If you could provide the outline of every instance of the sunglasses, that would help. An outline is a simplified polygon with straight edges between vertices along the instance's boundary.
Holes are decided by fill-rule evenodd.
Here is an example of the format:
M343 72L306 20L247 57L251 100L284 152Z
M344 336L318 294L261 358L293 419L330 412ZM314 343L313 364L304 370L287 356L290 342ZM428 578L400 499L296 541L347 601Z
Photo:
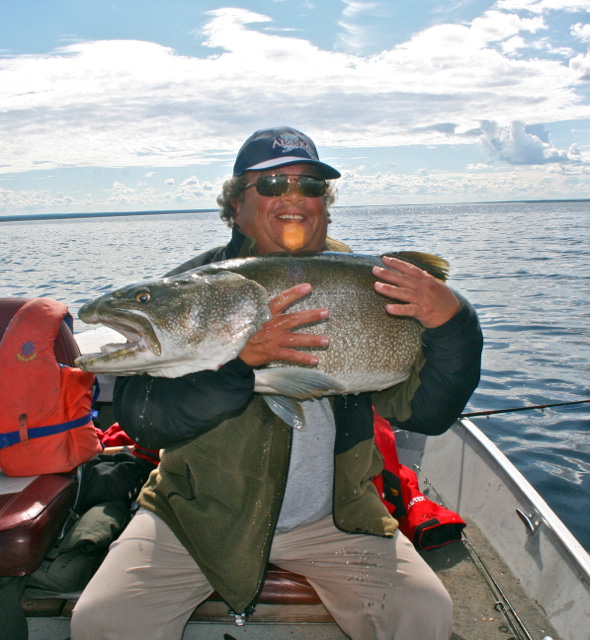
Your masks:
M295 182L297 191L302 195L306 197L319 197L325 194L327 187L326 181L320 178L306 175L294 176L281 174L277 175L269 175L260 177L257 181L246 185L244 190L255 185L258 194L268 197L276 197L286 195L290 188L291 182Z

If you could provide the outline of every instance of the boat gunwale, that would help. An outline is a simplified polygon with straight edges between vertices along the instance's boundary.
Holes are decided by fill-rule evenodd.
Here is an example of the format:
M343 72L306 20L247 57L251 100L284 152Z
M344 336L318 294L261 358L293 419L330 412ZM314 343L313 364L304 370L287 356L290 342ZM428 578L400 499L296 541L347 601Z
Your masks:
M578 572L580 577L586 584L590 585L590 556L550 506L525 477L488 436L468 418L461 418L455 424L459 424L470 437L478 443L481 447L502 470L513 484L512 490L526 499L548 531L558 540L560 548L565 551L572 565ZM530 533L531 537L535 537L536 533Z

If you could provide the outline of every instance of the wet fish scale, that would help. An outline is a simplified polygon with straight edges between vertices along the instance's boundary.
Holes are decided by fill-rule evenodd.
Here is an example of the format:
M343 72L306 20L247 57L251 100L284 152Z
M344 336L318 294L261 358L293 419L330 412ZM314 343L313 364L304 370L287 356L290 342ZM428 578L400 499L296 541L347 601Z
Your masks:
M336 378L350 391L373 389L380 389L405 379L410 371L420 347L420 338L423 328L416 320L409 318L393 318L386 313L384 306L392 300L377 293L373 286L376 279L372 273L372 267L383 262L375 257L349 254L322 254L318 256L296 257L277 256L228 261L199 268L192 273L219 273L228 269L258 282L273 296L289 286L308 281L312 286L312 293L293 305L291 310L310 309L325 307L330 310L329 320L298 328L297 332L330 335L329 348L312 350L318 358L318 366L313 368ZM274 363L271 367L279 367L283 363Z

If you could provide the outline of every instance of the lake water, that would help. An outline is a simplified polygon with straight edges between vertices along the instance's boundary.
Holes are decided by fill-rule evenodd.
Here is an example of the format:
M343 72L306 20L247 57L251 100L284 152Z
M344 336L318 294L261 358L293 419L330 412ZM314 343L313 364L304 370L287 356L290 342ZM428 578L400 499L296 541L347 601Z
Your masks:
M485 339L482 381L465 411L498 410L590 398L590 202L555 202L547 203L506 203L334 208L330 235L348 243L355 251L374 254L392 250L419 250L440 254L451 262L451 284L468 297L479 311ZM116 287L157 277L201 251L227 242L228 230L213 212L0 223L0 296L50 296L67 304L74 315L84 302ZM590 551L590 403L576 406L508 413L473 419L528 478L585 547ZM76 331L88 328L78 321Z

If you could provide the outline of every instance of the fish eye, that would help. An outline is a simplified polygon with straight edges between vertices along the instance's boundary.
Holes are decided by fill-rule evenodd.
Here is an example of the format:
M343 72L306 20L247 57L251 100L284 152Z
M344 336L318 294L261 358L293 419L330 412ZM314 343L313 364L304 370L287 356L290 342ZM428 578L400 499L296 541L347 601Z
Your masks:
M139 293L134 297L137 302L144 303L148 302L150 299L150 293L144 291Z

